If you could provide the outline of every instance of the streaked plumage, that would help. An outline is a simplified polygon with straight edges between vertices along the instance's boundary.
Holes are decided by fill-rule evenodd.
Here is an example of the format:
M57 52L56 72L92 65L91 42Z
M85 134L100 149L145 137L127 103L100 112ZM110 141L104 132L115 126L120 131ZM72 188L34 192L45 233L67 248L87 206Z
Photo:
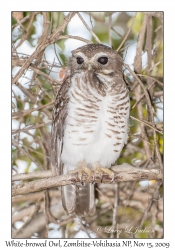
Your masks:
M57 95L53 115L52 142L52 165L56 166L57 174L67 174L69 171L77 168L80 162L85 162L90 167L94 164L98 163L103 167L109 168L116 160L119 156L124 145L127 141L128 128L129 108L130 107L128 90L123 79L122 64L122 60L116 52L107 46L91 44L79 48L72 52L72 56L70 60L70 76L63 84ZM94 186L90 184L86 184L82 186L69 185L62 188L63 205L67 212L83 215L94 211Z

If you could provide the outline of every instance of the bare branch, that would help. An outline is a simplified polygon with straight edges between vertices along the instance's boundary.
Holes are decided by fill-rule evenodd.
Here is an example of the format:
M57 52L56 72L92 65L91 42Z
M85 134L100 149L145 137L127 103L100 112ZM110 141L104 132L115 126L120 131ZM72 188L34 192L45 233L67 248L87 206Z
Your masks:
M17 134L15 133L23 132L34 129L40 128L51 124L52 123L50 120L49 122L40 124L32 125L28 127L26 127L23 129L12 130L12 134Z
M144 13L149 15L152 16L159 18L159 19L163 20L163 12L144 12Z
M117 223L117 215L118 199L118 193L119 195L118 188L118 184L116 183L114 187L115 190L114 195L114 203L113 214L112 227L112 231L110 237L110 238L114 238L114 232L116 231Z
M136 120L143 123L147 126L153 129L159 133L163 135L163 133L155 127L153 126L148 122L143 120L144 119L139 119L132 116L130 116L131 119Z
M43 107L43 105L39 102L37 101L37 97L34 96L36 95L34 95L30 92L31 91L27 89L20 84L18 83L17 85L20 89L33 103L38 105L38 107ZM52 115L51 117L50 111L49 113L47 109L43 109L43 110L47 116L51 119Z
M138 99L134 105L133 105L131 109L134 109L141 101L141 99L142 101L145 96L143 93L140 97L140 99ZM146 89L149 90L153 87L155 82L154 81L150 84L152 85L148 85L150 86Z
M29 66L29 68L39 75L43 76L46 80L47 80L53 85L61 85L62 83L62 81L59 81L55 79L47 74L43 72L39 69L32 63ZM12 66L20 66L24 65L27 60L25 59L14 57L12 57ZM17 87L19 85L18 83Z
M136 18L137 12L134 16L130 27L123 40L119 47L118 47L116 51L118 52L121 48L125 42L134 24L134 22Z
M149 95L147 91L144 86L144 85L137 75L132 71L128 65L124 64L125 68L129 70L129 71L139 83L141 86L144 92L147 102L149 109L149 110L151 117L151 122L155 127L154 118L154 117L151 103ZM160 168L163 169L163 165L160 153L158 147L158 145L156 137L155 130L153 130L154 134L154 142L156 150L157 157L159 162Z
M87 24L79 13L77 11L77 14L85 26L89 31L93 37L97 42L98 43L102 44L101 43L101 42L97 36L95 34L88 26Z
M24 33L24 34L19 42L16 47L15 46L13 53L20 45L21 47L21 45L27 38L29 34L30 30L34 17L36 14L36 12L31 12L29 18L29 24L27 28Z
M35 178L39 178L39 179L43 178L47 178L52 176L52 174L51 170L46 170L44 171L37 171L29 173L24 173L20 174L12 175L12 181L25 180L27 180Z
M26 62L25 62L21 68L15 76L12 81L12 84L16 84L24 72L29 66L33 60L34 59L50 44L54 43L59 37L60 33L64 31L67 25L75 14L77 13L75 12L70 12L65 18L62 24L63 25L60 25L50 37L51 38L48 38L44 44L41 43L36 49Z
M68 175L61 175L53 177L38 180L29 182L27 183L21 183L15 186L12 191L12 195L14 196L22 194L27 194L31 192L35 192L49 188L54 187L63 186L78 183L80 185L81 181L78 177L78 175L76 175L70 174L72 175L66 174ZM154 169L149 170L147 169L142 169L133 167L127 164L123 165L121 165L110 168L114 171L115 175L113 183L121 182L126 181L138 181L146 179L149 180L162 180L162 173L160 170ZM101 179L100 176L93 175L91 176L83 175L82 178L82 182L90 183L94 182L93 181L97 183L101 183ZM102 177L102 183L111 183L111 179L108 175L104 174Z
M55 102L53 101L50 102L42 106L35 108L30 109L22 112L13 112L12 115L13 119L15 119L23 117L30 114L35 111L37 111L43 109L47 107L47 108L51 106L53 106L51 105Z
M143 48L144 40L146 29L147 20L147 16L144 16L143 22L140 30L138 40L136 54L134 61L134 71L138 73L140 73L142 68L142 52ZM151 151L149 146L148 139L145 128L144 123L141 123L140 126L143 139L143 143L147 159L149 159L151 156ZM140 84L138 85L136 85L135 94L137 106L138 115L139 119L143 119L142 105L138 102L141 98L141 88Z
M15 233L15 238L28 238L32 236L35 232L39 232L43 229L46 224L44 214L43 212L39 212L23 227L24 228L16 233L15 232L12 234L13 238ZM53 216L58 219L63 216L65 212L64 211L61 205L61 200L57 205L53 205L50 209Z
M148 78L149 78L160 84L162 87L163 85L163 83L156 79L150 76L141 74L137 74L138 76L142 76Z
M92 41L90 41L84 38L78 36L66 35L60 35L59 38L59 40L64 39L73 39L82 41L88 44L92 44Z
M20 202L30 201L34 201L39 199L43 197L44 193L44 191L41 191L41 192L26 194L28 195L21 195L13 197L12 198L12 204ZM57 198L60 197L60 191L58 190L49 190L49 195L50 199L52 197L56 198L55 197Z
M17 26L20 25L25 22L30 18L30 15L27 16L20 20L19 21L18 19L16 24L12 26L12 30L13 29ZM13 14L12 13L12 15L13 15Z

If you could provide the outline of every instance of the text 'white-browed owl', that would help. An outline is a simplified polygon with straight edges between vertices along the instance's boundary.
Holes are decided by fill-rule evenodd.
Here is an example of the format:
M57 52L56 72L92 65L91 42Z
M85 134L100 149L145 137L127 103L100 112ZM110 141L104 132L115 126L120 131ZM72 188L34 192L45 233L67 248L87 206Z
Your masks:
M78 168L78 172L84 171L88 172L92 169L97 172L107 172L110 176L111 172L109 169L119 156L124 145L127 141L129 112L130 107L129 94L123 77L122 64L122 59L112 48L99 44L91 44L79 48L73 51L70 60L70 75L63 83L57 95L53 113L52 140L52 151L51 156L52 160L52 164L56 169L58 174L67 174L70 170L72 174ZM95 209L94 189L94 185L87 183L83 185L70 185L62 187L62 200L65 210L70 214L76 213L78 215L83 216L89 213L93 213Z

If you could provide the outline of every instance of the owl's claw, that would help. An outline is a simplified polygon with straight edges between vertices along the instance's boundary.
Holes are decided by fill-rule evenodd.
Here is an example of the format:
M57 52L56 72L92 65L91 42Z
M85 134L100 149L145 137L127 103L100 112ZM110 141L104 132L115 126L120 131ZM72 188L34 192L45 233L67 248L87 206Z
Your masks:
M95 177L93 173L92 178L92 180L91 185L95 183Z
M103 176L103 174L108 174L111 180L110 182L111 184L114 180L115 176L113 171L107 168L102 167L99 163L95 163L93 166L93 169L95 173L95 177L96 175L100 177L101 182L102 182Z
M109 183L112 183L114 181L115 177L114 172L113 171L110 172L113 172L112 175L111 182Z
M104 173L105 174L107 174L110 178L111 180L110 182L111 184L114 180L115 176L113 171L107 168L102 167L99 163L96 163L92 165L92 169L88 168L86 163L83 161L78 163L78 168L77 168L73 170L69 171L69 174L74 174L78 175L78 178L81 184L83 185L83 176L86 175L86 179L90 179L92 177L91 185L92 184L94 184L96 178L100 178L101 184L102 182Z
M69 171L69 174L76 174L78 175L78 179L79 179L81 184L83 185L83 175L87 175L89 179L91 177L92 173L91 169L87 167L87 164L83 161L84 162L79 162L78 164L78 168L77 168L74 170ZM93 180L94 182L94 179Z

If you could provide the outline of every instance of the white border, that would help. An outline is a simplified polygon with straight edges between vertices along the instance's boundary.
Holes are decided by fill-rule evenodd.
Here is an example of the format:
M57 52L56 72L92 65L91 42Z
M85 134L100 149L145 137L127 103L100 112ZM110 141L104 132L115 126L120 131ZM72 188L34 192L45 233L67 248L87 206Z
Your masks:
M91 0L85 1L74 1L70 0L57 1L49 0L49 2L45 1L9 1L1 1L1 15L0 30L1 34L0 43L0 55L1 61L0 74L1 78L0 99L0 153L1 172L0 177L1 202L0 211L0 248L5 246L5 240L11 240L11 234L11 167L11 133L10 135L11 127L11 60L11 11L20 11L27 10L34 11L38 10L53 11L78 11L82 10L87 11L146 11L164 11L165 25L165 33L164 31L165 45L164 53L165 59L165 107L164 111L165 125L165 159L164 163L165 169L165 199L164 203L165 213L165 220L164 239L158 240L145 240L145 242L170 242L171 246L170 249L175 249L174 230L175 214L174 203L175 163L174 165L175 148L174 144L175 138L175 113L174 109L175 105L175 94L174 69L174 38L174 26L175 22L174 7L173 1L148 0L143 2L144 1L124 0L126 1L112 0L106 1L102 0L98 1Z

